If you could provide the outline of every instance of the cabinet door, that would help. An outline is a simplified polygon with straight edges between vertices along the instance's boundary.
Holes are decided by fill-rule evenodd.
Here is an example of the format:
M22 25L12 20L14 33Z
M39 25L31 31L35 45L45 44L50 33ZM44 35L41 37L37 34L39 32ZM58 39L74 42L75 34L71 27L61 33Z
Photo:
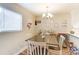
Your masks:
M19 16L19 14L9 10L5 9L4 11L5 15L5 22L4 20L5 27L4 31L21 31L22 29L22 18L20 14Z
M3 10L4 10L1 6L0 9L0 32L4 31L3 30L4 25L3 21L4 23L3 14Z

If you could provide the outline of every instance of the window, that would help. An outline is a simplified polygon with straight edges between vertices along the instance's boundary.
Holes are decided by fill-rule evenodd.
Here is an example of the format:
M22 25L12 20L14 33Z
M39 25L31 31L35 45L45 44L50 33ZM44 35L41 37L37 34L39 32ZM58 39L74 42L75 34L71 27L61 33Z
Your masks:
M1 9L0 14L0 32L13 31L21 31L22 29L22 15L19 14L10 10L0 7L0 11Z

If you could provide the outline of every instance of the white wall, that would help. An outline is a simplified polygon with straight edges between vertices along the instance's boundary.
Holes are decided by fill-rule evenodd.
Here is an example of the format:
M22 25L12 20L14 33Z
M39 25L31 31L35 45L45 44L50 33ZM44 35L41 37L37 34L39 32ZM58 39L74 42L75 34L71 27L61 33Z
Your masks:
M8 9L12 10L21 14L22 14L23 20L22 18L23 24L22 23L23 27L21 32L8 32L0 33L0 54L13 54L17 53L20 49L24 47L26 42L24 41L27 39L33 36L34 35L35 35L34 29L34 25L35 17L31 12L22 7L17 4L0 4L2 6ZM26 23L28 23L31 22L32 24L31 28L29 30L26 25L28 24Z
M72 30L76 32L78 32L79 30L79 5L74 5L71 12L71 20Z
M61 14L57 14L55 17L55 25L54 25L56 33L57 32L69 32L71 28L70 19L71 19L70 16L71 18L70 13L59 13Z
M75 32L73 35L70 35L70 41L74 43L74 47L75 45L78 49L79 47L79 4L75 4L73 5L72 6L71 17L70 21L72 29L71 27L71 30Z

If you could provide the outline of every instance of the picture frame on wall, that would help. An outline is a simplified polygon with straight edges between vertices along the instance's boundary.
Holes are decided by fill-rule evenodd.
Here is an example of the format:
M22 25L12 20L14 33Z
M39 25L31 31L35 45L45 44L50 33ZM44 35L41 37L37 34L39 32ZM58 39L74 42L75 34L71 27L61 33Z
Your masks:
M35 21L35 25L37 25L41 23L41 21Z

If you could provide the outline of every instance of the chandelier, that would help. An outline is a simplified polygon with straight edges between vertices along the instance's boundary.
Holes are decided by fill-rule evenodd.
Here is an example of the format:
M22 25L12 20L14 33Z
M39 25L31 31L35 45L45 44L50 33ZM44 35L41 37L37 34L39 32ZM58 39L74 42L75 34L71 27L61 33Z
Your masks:
M45 13L42 14L42 18L52 18L53 16L53 14L49 12L48 11L48 6L45 8L47 9Z

